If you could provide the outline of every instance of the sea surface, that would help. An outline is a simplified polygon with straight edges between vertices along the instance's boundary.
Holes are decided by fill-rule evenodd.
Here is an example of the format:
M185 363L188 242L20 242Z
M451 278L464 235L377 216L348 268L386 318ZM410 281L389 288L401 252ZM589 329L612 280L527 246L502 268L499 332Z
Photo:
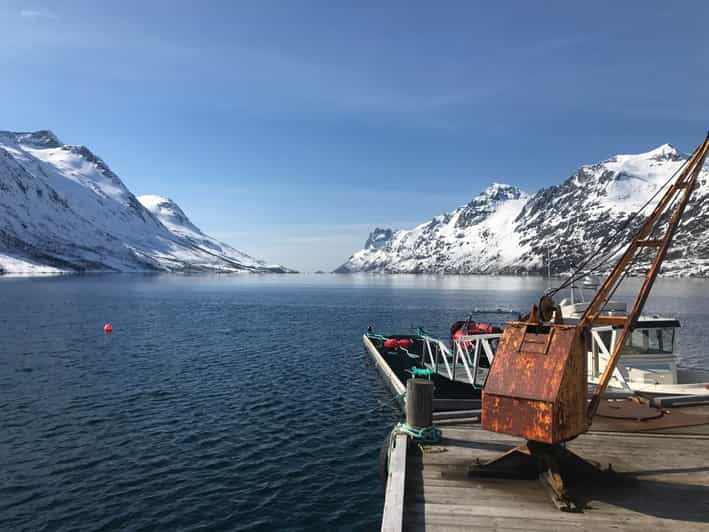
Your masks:
M378 452L383 439L400 415L363 348L360 337L370 323L379 331L408 331L420 325L444 337L449 325L475 309L525 311L547 287L547 279L505 277L333 275L237 276L104 275L45 278L0 278L0 530L377 530L381 515L384 489L377 475ZM685 364L709 367L706 338L709 333L709 281L699 280L660 280L647 306L649 312L677 316L682 323L678 349ZM628 299L639 283L634 282L620 296ZM503 321L508 315L492 313L486 319ZM110 321L115 332L106 335L101 328Z

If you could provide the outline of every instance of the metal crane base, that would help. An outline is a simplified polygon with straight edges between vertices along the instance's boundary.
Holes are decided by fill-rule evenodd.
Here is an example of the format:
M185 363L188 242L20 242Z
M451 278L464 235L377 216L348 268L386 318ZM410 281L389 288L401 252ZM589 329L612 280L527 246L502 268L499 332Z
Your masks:
M477 461L469 467L467 476L495 478L522 479L530 480L539 479L547 491L552 501L559 510L569 512L582 512L582 506L570 492L570 487L577 481L609 480L614 473L610 465L604 471L598 463L589 462L566 448L563 444L551 444L529 441L487 462Z

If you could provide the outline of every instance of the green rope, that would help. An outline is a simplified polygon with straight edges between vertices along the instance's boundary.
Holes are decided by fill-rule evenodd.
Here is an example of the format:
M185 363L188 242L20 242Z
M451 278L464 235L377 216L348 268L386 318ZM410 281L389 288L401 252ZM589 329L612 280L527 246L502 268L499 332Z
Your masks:
M435 444L440 442L442 433L441 433L440 429L433 425L429 427L415 427L403 422L399 422L393 429L390 434L387 455L387 464L391 463L390 462L391 453L395 446L396 436L399 434L405 434L418 443L425 444Z
M441 438L441 431L434 425L427 427L417 427L409 425L404 422L399 422L394 428L392 432L394 435L394 439L397 434L406 434L419 443L430 444L434 444L440 442Z
M388 339L384 336L377 334L372 333L368 333L366 336L371 340L374 340L382 342Z
M422 377L426 378L430 380L434 372L428 368L424 368L412 367L409 371L413 377Z

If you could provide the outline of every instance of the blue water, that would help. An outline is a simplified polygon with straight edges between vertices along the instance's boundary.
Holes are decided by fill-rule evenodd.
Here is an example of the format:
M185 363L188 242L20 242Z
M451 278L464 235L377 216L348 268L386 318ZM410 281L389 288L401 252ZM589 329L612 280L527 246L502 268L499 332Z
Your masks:
M443 336L449 324L475 307L525 310L546 286L546 280L523 278L336 276L109 276L0 280L0 528L4 530L373 530L379 527L384 490L377 476L378 447L398 416L390 396L361 346L361 334L370 323L380 330L401 331L420 324ZM684 362L708 366L703 337L709 318L709 282L696 280L662 281L648 304L650 310L679 316L683 323L680 346ZM111 336L101 332L106 321L115 325Z

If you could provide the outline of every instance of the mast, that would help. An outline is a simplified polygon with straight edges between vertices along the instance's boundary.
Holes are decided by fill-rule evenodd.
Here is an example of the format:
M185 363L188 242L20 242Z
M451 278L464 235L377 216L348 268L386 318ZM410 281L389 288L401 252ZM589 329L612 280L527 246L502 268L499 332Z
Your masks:
M548 290L551 286L551 267L550 250L548 245L546 246L547 256L547 282Z

